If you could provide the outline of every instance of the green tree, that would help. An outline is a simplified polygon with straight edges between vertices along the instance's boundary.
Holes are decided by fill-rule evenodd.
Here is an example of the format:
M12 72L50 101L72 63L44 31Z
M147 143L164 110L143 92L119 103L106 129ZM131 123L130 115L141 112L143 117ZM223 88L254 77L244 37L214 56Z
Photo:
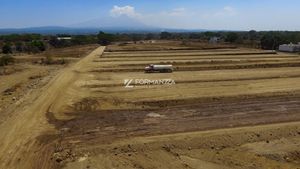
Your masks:
M247 34L247 38L250 42L252 47L255 47L257 45L256 42L258 39L259 41L259 36L257 32L254 30L250 30Z
M30 53L38 53L42 51L45 51L46 49L46 45L41 41L34 41L26 43L25 50L26 51Z
M283 38L280 34L272 32L268 32L268 33L264 35L261 39L261 45L262 49L270 50L274 50L278 49L279 45L285 43L289 42Z
M160 35L160 39L171 39L172 38L172 34L168 32L161 32Z
M12 53L12 49L10 44L8 43L6 43L2 48L2 53L7 54L8 54Z
M105 33L101 31L100 31L98 35L97 34L98 42L98 43L105 46L111 44L111 41L112 43L115 39L114 35L112 34Z
M235 42L238 40L239 36L236 32L231 32L229 33L228 33L225 39L226 42L234 43Z
M35 47L40 51L45 51L46 49L46 48L45 44L41 41L32 41L31 44L34 48Z
M257 40L258 36L257 32L254 30L252 30L248 32L248 36L249 40L250 40L252 41Z
M23 52L23 43L22 42L17 42L15 45L17 53L18 52Z
M151 40L155 38L155 35L152 33L148 33L145 38L145 40Z

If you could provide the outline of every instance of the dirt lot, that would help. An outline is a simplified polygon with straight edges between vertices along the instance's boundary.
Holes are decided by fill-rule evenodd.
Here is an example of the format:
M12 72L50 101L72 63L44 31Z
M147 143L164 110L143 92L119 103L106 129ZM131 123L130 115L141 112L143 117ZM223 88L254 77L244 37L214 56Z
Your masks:
M218 49L236 49L236 46L228 44L215 44L213 45L206 42L192 41L178 41L164 40L160 40L158 41L143 41L124 43L116 43L118 44L108 46L106 50L109 51L120 52L125 51L156 51L173 50L190 50L195 49L208 50L213 49L211 50Z
M233 168L246 169L300 169L300 57L297 55L250 49L223 48L217 49L176 49L176 45L170 50L169 44L158 49L157 45L133 44L125 47L117 45L106 48L100 47L76 63L59 70L44 86L40 87L24 101L10 110L11 117L0 123L0 168L50 168L54 169L63 168L70 169L97 168L144 169L162 168L229 169ZM142 69L149 63L172 63L175 67L174 73L156 74L145 74ZM152 85L134 84L136 79L147 79L152 80L171 79L175 82L170 85ZM132 88L125 88L124 80L133 79Z
M31 93L35 91L48 83L50 79L54 77L58 72L60 70L77 60L78 60L89 53L97 47L97 45L87 45L83 46L80 46L64 48L54 50L54 49L38 54L31 55L25 54L15 54L14 56L16 64L6 66L4 67L0 67L0 112L1 116L0 119L0 123L6 120L11 115L9 109L14 109L23 102L27 100L26 96L30 97ZM45 59L47 57L51 57L53 61L58 60L65 59L65 64L56 64L46 65L40 63L41 59Z

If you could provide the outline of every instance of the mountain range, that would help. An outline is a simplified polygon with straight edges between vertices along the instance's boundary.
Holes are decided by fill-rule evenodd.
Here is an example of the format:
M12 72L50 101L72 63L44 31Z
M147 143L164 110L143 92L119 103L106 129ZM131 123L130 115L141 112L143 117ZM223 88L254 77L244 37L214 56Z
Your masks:
M141 27L125 27L127 26L121 27L72 27L50 26L45 26L43 27L39 27L17 28L8 28L0 29L0 35L15 34L30 34L34 33L46 35L67 34L96 34L100 31L103 31L109 33L156 33L164 31L171 32L201 32L206 31L202 29L196 30L179 29L163 28Z
M45 26L37 27L15 28L0 28L0 35L11 34L24 34L35 33L47 35L66 34L96 34L100 31L111 33L155 33L164 31L173 32L200 32L207 31L203 29L193 30L182 29L162 28L149 26L142 23L137 20L130 18L126 16L119 17L103 17L100 19L96 19L78 23L70 25L64 26Z

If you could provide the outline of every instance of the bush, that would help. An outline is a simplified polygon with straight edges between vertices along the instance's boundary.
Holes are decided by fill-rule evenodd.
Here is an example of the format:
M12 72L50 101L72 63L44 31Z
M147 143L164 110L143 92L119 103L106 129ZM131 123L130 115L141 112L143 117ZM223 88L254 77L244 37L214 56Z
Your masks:
M32 53L37 53L42 52L46 50L46 48L45 44L41 41L31 41L33 42L26 43L26 47L25 48L27 52Z
M7 54L12 53L12 49L10 44L5 44L2 48L2 53Z
M4 55L6 56L2 56L0 59L0 66L4 66L10 64L15 62L13 61L15 61L13 57L9 55Z
M40 51L45 51L46 49L46 48L45 44L41 41L32 41L31 44L32 47L36 48Z
M15 45L16 51L19 52L23 52L23 43L21 42L17 42Z

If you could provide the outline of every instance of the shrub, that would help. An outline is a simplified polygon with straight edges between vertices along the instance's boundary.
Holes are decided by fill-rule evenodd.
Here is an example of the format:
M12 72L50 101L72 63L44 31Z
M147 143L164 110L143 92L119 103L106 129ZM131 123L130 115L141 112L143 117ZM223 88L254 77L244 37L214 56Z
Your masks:
M22 42L17 42L15 45L17 53L18 52L23 52L23 43Z
M10 44L5 44L2 48L2 53L7 54L12 53L12 49Z
M33 42L26 43L26 47L25 47L27 52L32 53L37 53L42 52L46 50L46 48L45 44L41 41L31 41Z

